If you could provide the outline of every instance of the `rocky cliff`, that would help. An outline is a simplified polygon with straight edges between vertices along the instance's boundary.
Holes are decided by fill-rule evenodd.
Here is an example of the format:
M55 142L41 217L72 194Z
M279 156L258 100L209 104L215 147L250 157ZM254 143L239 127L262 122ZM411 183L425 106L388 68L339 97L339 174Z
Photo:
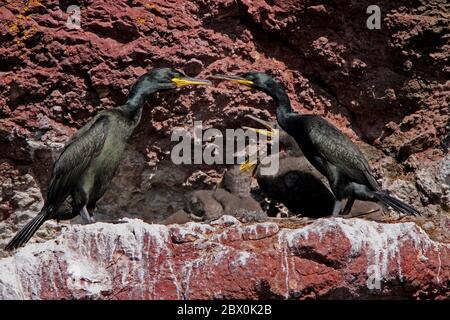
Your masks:
M167 226L146 224L140 220L128 220L116 225L102 223L86 226L70 226L59 238L43 243L28 245L11 257L0 260L0 299L239 299L257 299L261 298L294 299L320 298L324 299L381 298L446 299L450 294L450 246L433 242L415 223L383 224L356 219L331 218L318 220L303 228L285 229L272 222L244 225L231 216L224 216L210 225L195 223Z
M449 131L449 6L446 0L378 1L381 11L381 29L368 30L366 9L373 1L259 0L170 1L118 0L114 1L92 0L0 0L0 247L14 232L39 211L50 174L51 165L67 138L96 113L124 102L130 86L145 70L159 66L173 66L191 75L205 77L215 72L268 71L286 87L294 108L300 112L320 114L330 120L359 144L373 166L377 176L384 187L427 214L420 224L434 240L444 243L449 241L450 178ZM137 217L149 222L160 221L183 207L187 192L201 188L211 188L221 177L224 167L200 165L176 166L170 160L170 134L175 127L191 128L193 120L202 120L205 128L239 128L244 122L242 114L249 111L262 118L273 118L274 110L269 98L263 94L243 90L221 83L218 87L202 88L181 94L162 93L146 104L141 123L133 136L118 175L100 204L96 213L98 218ZM312 253L309 270L313 283L318 275L313 272L316 262L324 271L322 281L339 282L343 290L315 290L311 295L335 296L360 293L362 297L369 294L364 284L366 266L359 266L358 272L347 275L338 271L348 266L341 261L353 243L367 239L351 239L335 250L344 254L335 262L315 261L317 253ZM270 288L239 293L235 297L257 297L259 292L278 297L295 296L297 291L306 296L304 275L287 279L282 270L293 272L295 263L302 263L301 254L288 258L289 267L278 266L282 276L266 275ZM8 295L39 296L77 296L77 289L56 293L30 283L16 289L23 274L5 281L13 281ZM118 287L116 273L99 272L99 282L93 278L79 283L100 296L104 286L114 296ZM79 227L88 238L97 227L109 229L108 237L114 238L117 232L131 232L136 224L131 222L123 226L71 227L60 239L68 248ZM430 248L429 275L430 290L423 293L426 297L442 296L437 287L437 258ZM27 250L39 252L45 262L52 254L67 258L52 242L47 253L44 245L31 246L10 259L21 259ZM71 15L66 11L72 4L80 7L81 29L69 29L66 24ZM48 222L32 240L54 238L62 227ZM307 228L339 228L347 224L338 220L322 220ZM162 227L138 225L143 234L162 231L160 241L165 241L168 230ZM277 231L275 235L257 243L287 245L280 238L286 231ZM419 237L433 248L442 246L429 240L411 224L391 226L415 230ZM170 277L180 270L166 273L162 286L181 285ZM364 222L351 225L355 237L364 234ZM55 281L67 281L63 266L57 269ZM392 284L384 294L399 294L403 291ZM160 289L145 293L145 297L165 296ZM415 282L411 280L413 295L420 295ZM177 288L170 297L186 292L186 288ZM125 291L124 296L140 296L141 292ZM82 252L68 251L89 260L90 256ZM349 277L355 277L358 288L351 287ZM394 263L389 265L397 276L399 271ZM392 228L370 223L371 228ZM154 276L141 270L148 281ZM138 250L139 243L133 243L130 250ZM362 252L362 260L372 259ZM300 235L307 231L289 231ZM412 255L415 247L405 250ZM92 245L92 252L102 250Z

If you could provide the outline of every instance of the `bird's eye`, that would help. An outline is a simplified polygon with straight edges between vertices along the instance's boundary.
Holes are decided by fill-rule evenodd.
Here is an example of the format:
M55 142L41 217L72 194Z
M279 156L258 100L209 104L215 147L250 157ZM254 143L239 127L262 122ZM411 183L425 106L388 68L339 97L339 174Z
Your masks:
M255 77L251 74L245 74L243 77L248 80L250 81L254 81Z
M177 70L173 72L173 76L176 77L186 77L186 75L185 75L180 71Z

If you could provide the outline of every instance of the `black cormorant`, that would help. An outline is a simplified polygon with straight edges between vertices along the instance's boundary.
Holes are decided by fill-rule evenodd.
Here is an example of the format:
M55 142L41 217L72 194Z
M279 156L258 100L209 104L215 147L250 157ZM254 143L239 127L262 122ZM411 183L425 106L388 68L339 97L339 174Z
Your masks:
M71 218L65 213L64 217L58 216L58 210L68 197L72 198L73 218L79 213L86 224L94 222L92 211L95 207L97 201L103 196L116 172L128 139L140 120L144 101L156 91L173 89L187 85L209 85L209 81L186 77L182 72L168 68L156 68L141 76L133 86L127 99L126 103L114 109L100 112L92 119L75 133L64 147L59 157L54 164L50 183L47 193L45 203L40 213L18 232L12 240L6 245L5 250L11 250L19 247L28 241L36 231L46 220L54 218L59 220L63 218Z
M319 115L302 115L292 110L289 98L282 86L270 76L261 72L249 72L242 75L216 75L215 77L235 82L264 92L273 98L277 107L276 111L277 121L281 128L294 138L305 156L315 168L327 178L336 199L333 211L333 215L349 213L356 199L383 203L404 214L420 215L420 212L411 206L390 195L380 187L373 175L369 164L357 146L344 134L333 125ZM348 199L344 209L342 209L342 204L345 199Z

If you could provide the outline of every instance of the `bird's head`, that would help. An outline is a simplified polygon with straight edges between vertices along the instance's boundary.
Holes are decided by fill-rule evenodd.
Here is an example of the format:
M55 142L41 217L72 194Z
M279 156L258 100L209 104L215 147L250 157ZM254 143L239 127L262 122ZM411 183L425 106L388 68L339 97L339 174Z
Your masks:
M178 70L170 68L156 68L149 71L140 77L135 84L131 90L130 95L131 97L136 96L145 96L154 92L162 90L167 90L174 89L185 86L190 85L211 85L211 82L207 80L199 79L186 76L184 73Z
M211 85L211 81L186 76L183 72L172 68L156 68L149 71L141 77L138 81L142 83L142 85L150 88L152 87L158 90L170 89L174 89L185 86L190 85Z
M247 86L252 88L258 90L265 92L271 95L275 92L281 88L281 85L269 75L263 72L248 72L240 75L233 75L217 74L213 75L213 78L231 81L238 84Z

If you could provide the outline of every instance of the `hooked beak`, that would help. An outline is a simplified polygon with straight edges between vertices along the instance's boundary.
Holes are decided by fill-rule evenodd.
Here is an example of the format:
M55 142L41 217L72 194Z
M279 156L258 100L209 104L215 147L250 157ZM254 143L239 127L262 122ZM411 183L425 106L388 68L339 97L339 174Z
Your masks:
M244 85L251 87L254 83L253 81L249 80L246 79L240 76L232 75L216 74L211 76L213 78L230 81L236 83Z
M210 85L212 84L211 81L207 80L200 79L189 77L175 77L170 80L178 87L182 87L188 85Z
M249 118L263 125L267 129L260 129L244 126L242 127L245 129L253 131L259 134L265 135L266 136L271 137L274 135L278 134L278 129L276 129L268 122L249 114L246 114L245 117ZM259 162L257 158L257 156L251 156L247 161L243 162L240 166L240 170L244 172L247 172L251 170L253 178L256 173L256 169Z

